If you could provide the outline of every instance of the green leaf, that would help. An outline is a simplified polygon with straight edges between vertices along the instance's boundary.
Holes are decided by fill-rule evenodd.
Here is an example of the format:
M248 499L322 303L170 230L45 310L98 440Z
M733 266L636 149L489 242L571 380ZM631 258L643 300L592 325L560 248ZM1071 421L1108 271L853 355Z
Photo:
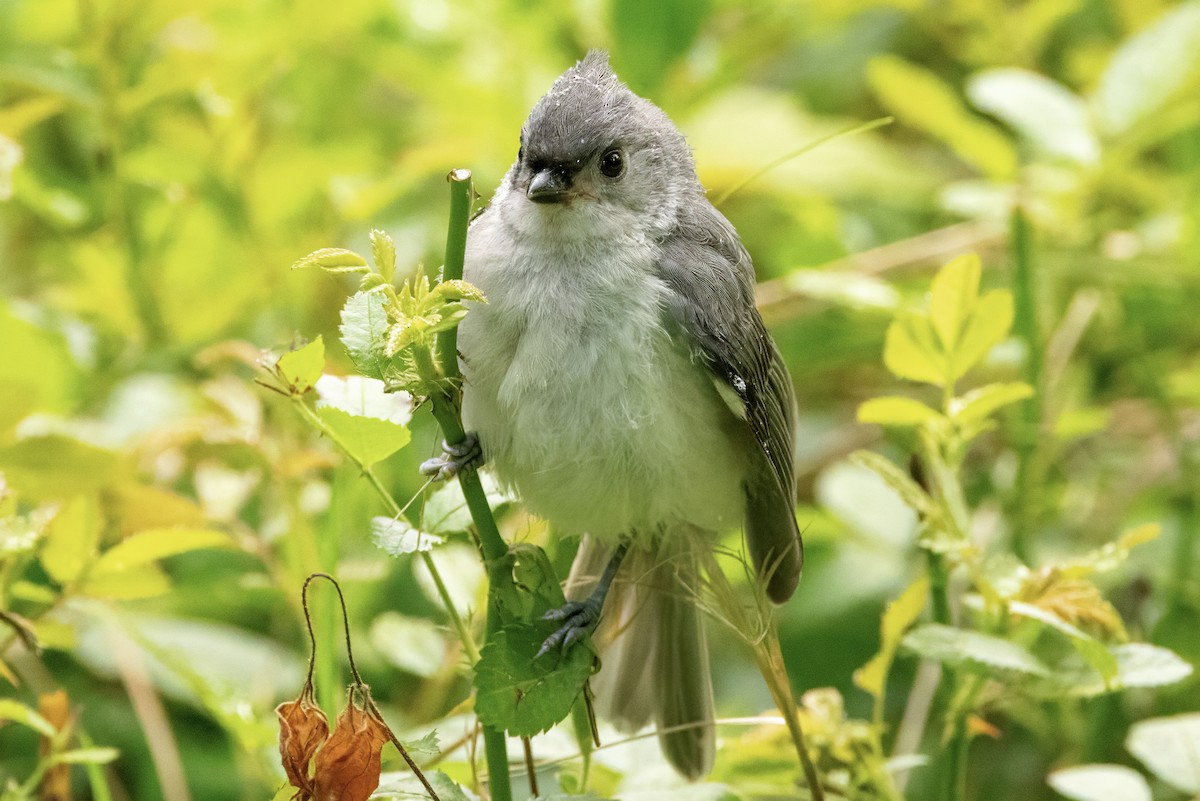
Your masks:
M885 689L887 676L903 635L921 614L927 602L929 590L928 577L922 576L910 585L898 598L887 605L881 621L881 646L879 652L853 674L853 681L857 686L877 698L882 698Z
M1033 396L1033 388L1022 382L989 384L971 391L965 395L952 400L949 406L949 413L952 418L964 422L983 422L1000 408Z
M1056 792L1074 801L1151 801L1151 791L1144 777L1132 769L1121 765L1103 764L1093 764L1057 770L1047 776L1047 782Z
M972 314L978 296L981 268L978 254L968 253L955 258L940 269L932 282L930 300L930 319L946 354L954 354L965 324Z
M947 369L945 356L937 346L935 333L928 317L914 312L903 312L893 321L887 330L883 357L885 366L897 377L942 386L947 382Z
M899 495L906 505L919 515L929 517L937 514L931 498L916 482L890 461L881 455L870 451L860 450L849 455L849 461L874 472Z
M385 232L374 228L369 234L372 247L372 252L376 270L386 282L390 282L394 275L396 263L396 254L394 240Z
M386 311L386 300L381 294L360 292L347 299L341 312L340 334L342 343L359 372L368 377L383 380L390 361L386 354L386 347L389 324Z
M1018 163L1014 146L1003 135L983 120L972 115L965 109L952 89L933 72L906 62L894 56L886 55L873 58L868 65L868 80L880 103L903 124L926 133L950 147L957 156L991 178L1003 180L1014 175Z
M325 365L325 350L322 337L318 336L315 340L296 350L290 351L281 355L276 364L277 369L293 392L302 393L313 387L321 376Z
M453 279L439 282L427 297L427 301L450 302L467 300L486 303L486 299L482 291L470 283L460 279Z
M428 551L444 541L442 537L423 532L406 521L388 517L378 516L371 519L371 538L373 543L390 555L395 556Z
M57 733L57 729L40 714L26 706L12 699L0 699L0 721L9 721L23 725L36 731L47 738L53 738Z
M967 323L950 360L949 381L954 382L982 360L995 345L1004 340L1012 326L1014 312L1011 292L1004 290L993 290L980 297L973 313Z
M428 792L410 770L382 774L378 790L372 794L371 798L380 801L391 799L407 801L424 801L429 798ZM477 801L475 795L470 795L443 771L426 771L425 776L441 801ZM289 797L294 794L294 789L289 787Z
M444 484L429 495L423 508L421 522L423 529L433 534L444 535L468 531L474 524L459 482L453 481ZM486 472L480 472L480 480L490 507L495 514L515 500L511 495L502 491L493 476Z
M1192 0L1167 11L1155 22L1122 44L1113 55L1100 80L1093 98L1093 108L1102 131L1110 137L1118 136L1166 109L1173 102L1183 99L1200 88L1200 2Z
M143 531L128 537L102 554L94 564L89 575L88 585L101 576L119 573L168 557L200 549L215 548L233 548L235 544L231 537L224 532L210 529L168 528Z
M584 683L593 671L594 652L579 642L564 655L554 651L534 659L544 640L557 624L552 621L550 629L529 623L511 624L492 635L483 649L475 674L474 685L477 691L475 709L482 723L503 730L513 736L530 736L546 731L567 716Z
M6 482L19 491L40 498L65 498L99 489L122 480L127 472L116 453L95 447L66 436L48 435L23 439L7 447L0 448L0 471L4 472Z
M1012 128L1040 155L1085 166L1095 165L1100 159L1100 145L1092 128L1087 107L1080 98L1063 85L1045 76L1021 68L1008 67L985 70L971 77L966 84L966 93L976 107L1000 119Z
M405 748L414 759L423 760L431 759L440 755L441 751L437 731L433 730L419 739L403 741Z
M1044 677L1050 674L1049 669L1024 647L1008 640L974 631L960 629L940 624L926 624L909 632L902 641L904 647L923 657L953 667L957 667L1000 678L1009 678L1016 675Z
M113 762L120 756L120 752L117 748L105 747L91 747L71 750L53 755L51 762L55 764L84 764L101 765Z
M1173 716L1142 721L1132 725L1125 742L1126 748L1145 765L1158 778L1188 795L1200 794L1200 713L1189 713Z
M1032 619L1067 636L1072 645L1087 662L1096 670L1106 683L1116 678L1118 670L1117 658L1106 645L1085 632L1049 611L1035 605L1018 601L1009 601L1008 605L1010 613Z
M408 444L412 436L407 427L382 419L352 415L338 409L326 406L317 408L315 412L330 428L355 460L368 467L389 456Z
M313 252L293 263L291 269L299 269L313 267L317 267L331 273L366 273L370 271L366 260L358 254L350 250L339 248L325 248Z
M46 571L54 581L61 585L69 584L79 577L87 563L93 558L99 543L101 524L99 507L94 495L80 495L64 503L48 526L39 558Z
M860 405L857 412L857 420L861 423L872 423L881 425L911 427L939 418L939 413L922 403L912 398L897 396L885 396L868 400Z
M1110 649L1117 663L1116 675L1108 681L1094 668L1089 665L1061 665L1054 678L1057 684L1066 688L1071 695L1082 697L1091 697L1118 690L1136 687L1157 687L1176 683L1190 676L1194 670L1191 665L1169 649L1145 643L1128 643L1112 646Z

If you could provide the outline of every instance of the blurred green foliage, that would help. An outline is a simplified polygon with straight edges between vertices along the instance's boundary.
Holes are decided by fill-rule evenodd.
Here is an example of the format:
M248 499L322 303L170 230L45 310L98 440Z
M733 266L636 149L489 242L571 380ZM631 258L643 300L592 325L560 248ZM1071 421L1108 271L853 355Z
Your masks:
M483 571L460 522L433 550L375 547L371 518L390 513L368 482L278 396L257 385L259 353L306 338L337 342L338 311L354 280L287 268L304 253L335 244L366 253L372 227L392 234L400 272L442 259L448 169L469 166L486 196L513 160L523 116L556 75L593 45L610 48L617 73L664 108L690 138L702 180L716 198L771 161L833 132L889 114L894 125L834 140L763 175L721 204L756 260L762 310L788 361L800 398L799 476L808 561L799 593L778 615L795 686L836 688L804 703L825 767L854 798L877 798L883 755L940 752L942 730L911 725L929 680L917 652L964 677L973 699L933 699L972 710L966 798L1056 798L1054 789L1074 799L1094 785L1169 800L1200 790L1178 761L1155 762L1195 731L1198 680L1088 697L1027 695L973 665L998 658L991 644L923 624L900 640L915 618L882 610L926 571L924 527L892 485L849 454L864 447L883 454L900 476L920 437L894 415L950 412L939 389L898 380L883 367L892 318L969 310L925 296L933 268L968 250L982 254L982 291L1011 293L1013 332L957 383L955 398L985 385L1029 385L1035 395L990 400L957 464L965 535L992 579L1082 559L1146 522L1162 532L1093 579L1091 638L1107 604L1134 645L1152 643L1200 665L1200 141L1200 3L1157 0L869 0L641 2L294 0L0 0L0 770L0 792L12 792L70 751L77 798L267 798L282 785L272 707L300 689L306 650L298 587L313 569L337 574L347 594L359 666L393 725L418 737L437 729L447 775L469 785L463 654L420 553L436 563L461 614L478 629ZM680 790L689 797L785 797L796 773L777 726L726 726L713 786ZM589 781L595 791L672 797L653 744L638 742L596 752ZM757 715L771 703L738 639L715 630L718 714ZM372 470L401 504L422 489L415 466L436 449L428 412L386 408L413 440ZM317 592L318 699L331 714L344 699L336 606ZM574 742L557 732L534 739L534 753L572 787ZM874 698L851 680L882 646L891 670ZM1057 585L1025 576L1005 601L1037 606ZM63 688L74 722L53 724L37 711L40 698ZM513 512L503 522L510 538L546 542L543 525ZM932 798L936 766L912 768L907 797ZM1048 639L1026 629L1055 665L1085 639ZM863 400L904 395L880 408L873 424L855 418ZM952 571L947 592L957 605L978 582ZM342 348L328 345L326 372L354 372ZM908 379L929 380L928 364L906 374L892 345L887 365ZM443 495L434 508L445 525L457 503ZM549 543L561 568L572 545Z

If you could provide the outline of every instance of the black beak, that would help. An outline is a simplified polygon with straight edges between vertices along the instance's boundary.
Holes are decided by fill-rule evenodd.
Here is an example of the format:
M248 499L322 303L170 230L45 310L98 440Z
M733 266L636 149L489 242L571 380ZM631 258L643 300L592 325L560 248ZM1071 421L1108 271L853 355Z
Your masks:
M571 186L570 175L561 168L549 168L538 171L530 180L526 196L531 200L538 203L562 203L567 199Z

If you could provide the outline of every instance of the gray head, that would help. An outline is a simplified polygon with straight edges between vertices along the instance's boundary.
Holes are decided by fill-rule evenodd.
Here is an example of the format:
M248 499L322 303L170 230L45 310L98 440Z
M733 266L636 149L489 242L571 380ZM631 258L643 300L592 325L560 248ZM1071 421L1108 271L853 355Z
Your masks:
M522 130L520 154L509 175L509 192L544 207L547 215L567 214L566 209L582 211L595 203L606 208L608 214L634 213L642 224L654 229L669 224L682 197L701 193L690 151L682 134L658 107L633 93L613 73L605 53L591 50L586 57L562 74L532 110Z

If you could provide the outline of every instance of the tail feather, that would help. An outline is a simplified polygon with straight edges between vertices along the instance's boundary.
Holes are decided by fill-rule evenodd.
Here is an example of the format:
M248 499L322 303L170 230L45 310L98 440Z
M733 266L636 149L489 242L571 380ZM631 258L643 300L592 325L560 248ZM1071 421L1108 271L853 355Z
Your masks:
M667 760L684 776L695 781L711 771L714 753L712 684L703 621L692 595L699 583L697 562L688 549L651 551L633 546L628 553L606 600L603 617L593 639L601 651L602 667L593 684L600 714L622 731L635 732L654 719L660 730L660 743ZM585 536L566 585L569 597L585 597L594 587L613 549Z

